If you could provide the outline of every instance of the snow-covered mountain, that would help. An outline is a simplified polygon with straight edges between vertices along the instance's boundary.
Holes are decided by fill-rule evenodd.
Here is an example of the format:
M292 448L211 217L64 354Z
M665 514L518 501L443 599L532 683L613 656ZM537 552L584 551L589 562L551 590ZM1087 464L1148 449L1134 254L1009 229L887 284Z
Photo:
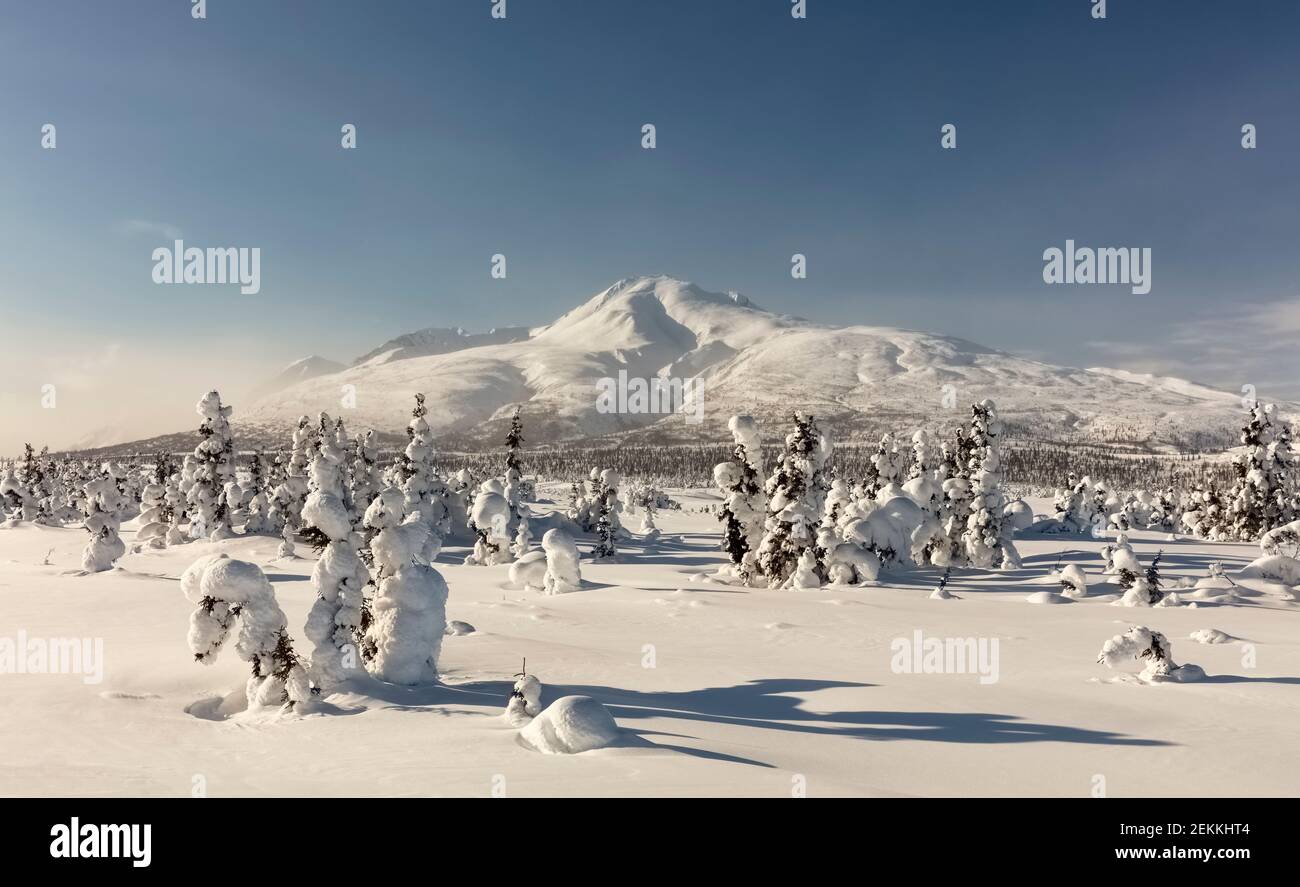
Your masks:
M1143 442L1154 446L1237 428L1243 416L1239 396L1187 381L1114 370L1065 368L1025 359L956 338L894 328L867 326L833 327L766 311L737 294L710 293L683 281L661 276L621 280L545 327L500 330L477 337L458 330L428 330L395 339L345 369L305 378L237 411L236 420L265 429L288 429L299 415L322 410L344 416L351 427L401 431L416 391L427 394L430 424L447 445L472 445L494 440L516 405L521 405L529 444L611 437L667 442L725 438L725 421L735 411L755 414L773 438L784 433L791 409L810 410L842 439L926 425L946 429L964 420L970 402L993 397L1014 434L1054 439ZM699 377L704 389L703 426L689 424L683 416L601 412L597 399L599 379L618 379L621 370L631 379ZM339 410L343 393L355 391L355 408Z
M263 398L281 391L286 388L301 382L321 376L335 373L345 368L343 364L315 355L294 361L278 374L265 382L252 393L254 397Z

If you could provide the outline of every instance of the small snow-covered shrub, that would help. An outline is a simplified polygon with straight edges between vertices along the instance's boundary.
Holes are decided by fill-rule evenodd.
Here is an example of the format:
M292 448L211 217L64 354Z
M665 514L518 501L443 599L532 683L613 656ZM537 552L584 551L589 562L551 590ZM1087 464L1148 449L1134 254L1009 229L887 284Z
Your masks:
M541 713L541 696L542 686L539 679L534 675L524 673L519 675L514 685L503 716L510 725L516 727L524 726Z
M588 696L568 696L560 698L543 710L519 732L520 739L534 749L545 754L575 754L612 745L620 740L622 732L605 706Z
M470 519L475 529L476 537L473 553L465 558L464 564L482 566L508 563L512 558L509 531L512 509L501 481L494 478L484 482L474 500L470 515Z
M826 560L829 583L836 585L850 585L877 581L882 564L875 553L854 542L841 542L828 551Z
M509 572L509 581L517 588L527 590L544 590L547 571L547 553L543 550L535 550L527 553L510 565Z
M1069 564L1056 575L1062 587L1060 594L1073 599L1080 599L1088 595L1088 585L1085 573L1082 568L1075 564Z
M1300 519L1277 527L1264 534L1259 541L1263 555L1286 555L1294 558L1300 555Z
M1178 666L1172 659L1171 646L1167 638L1159 632L1143 626L1134 626L1124 633L1114 636L1103 645L1098 660L1109 668L1118 669L1140 662L1144 665L1138 677L1149 682L1162 681L1185 681L1196 680L1204 676L1204 672L1196 665Z
M1256 559L1238 571L1238 579L1258 579L1290 586L1300 586L1300 560L1283 554L1275 554Z

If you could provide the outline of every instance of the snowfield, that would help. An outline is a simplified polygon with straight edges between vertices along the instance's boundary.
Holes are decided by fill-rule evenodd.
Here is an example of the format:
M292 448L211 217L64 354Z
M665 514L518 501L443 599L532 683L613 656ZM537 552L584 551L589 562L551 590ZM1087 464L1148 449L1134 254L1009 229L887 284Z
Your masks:
M649 552L635 533L612 564L587 560L592 539L581 539L583 589L553 596L511 588L507 566L462 566L466 549L448 546L435 565L449 586L447 617L475 628L443 639L440 684L406 688L357 678L303 716L242 712L247 665L230 655L207 666L194 662L185 638L192 605L182 596L178 577L195 559L218 551L254 562L268 574L300 655L311 652L302 627L315 598L309 579L316 558L304 543L294 559L277 558L278 537L243 537L134 552L135 521L122 528L128 554L108 573L81 574L84 530L26 525L0 529L0 639L102 638L103 681L72 674L0 674L0 795L103 795L762 796L1055 795L1297 795L1300 789L1294 746L1300 718L1300 607L1280 585L1221 604L1180 593L1186 606L1134 609L1109 605L1119 594L1101 575L1103 539L1061 537L1019 538L1025 568L1001 573L956 569L948 585L956 600L930 599L938 571L882 572L878 586L776 591L742 589L700 578L724 565L711 493L672 491L686 508L655 515L661 536ZM1201 666L1207 677L1196 683L1148 683L1096 663L1101 644L1133 625L1145 625L1169 638L1174 661ZM542 683L541 707L575 695L595 702L561 705L566 740L606 746L575 754L542 753L502 717L522 659ZM1144 564L1160 549L1166 585L1205 578L1210 563L1221 562L1229 575L1259 556L1258 546L1197 541L1135 531L1129 538ZM909 673L918 637L973 640L995 667L955 674ZM1029 603L1059 559L1085 570L1089 594L1055 607ZM599 706L613 716L618 733L609 733Z

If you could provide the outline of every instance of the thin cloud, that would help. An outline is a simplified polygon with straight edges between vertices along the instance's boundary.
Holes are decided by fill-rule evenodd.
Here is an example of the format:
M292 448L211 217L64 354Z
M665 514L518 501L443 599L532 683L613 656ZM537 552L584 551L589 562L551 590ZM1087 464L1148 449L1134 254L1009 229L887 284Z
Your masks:
M124 219L119 221L113 226L118 233L127 236L140 236L147 235L156 239L177 240L184 238L180 228L172 224L141 219Z
M1094 341L1086 343L1109 365L1139 372L1173 375L1237 392L1245 385L1252 385L1264 396L1300 400L1300 348L1296 348L1300 329L1300 296L1268 302L1226 305L1214 312L1172 324L1141 341Z

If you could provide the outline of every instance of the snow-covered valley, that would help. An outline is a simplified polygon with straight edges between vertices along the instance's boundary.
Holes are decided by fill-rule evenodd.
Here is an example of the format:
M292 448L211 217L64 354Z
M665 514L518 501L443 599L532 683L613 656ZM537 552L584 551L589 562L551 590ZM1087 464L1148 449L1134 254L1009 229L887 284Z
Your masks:
M1183 591L1183 606L1137 610L1109 605L1119 594L1100 574L1104 540L1081 537L1020 538L1022 570L956 570L948 586L957 599L931 600L937 569L885 571L876 585L798 591L739 588L700 578L723 566L712 491L671 491L684 507L655 515L662 537L649 547L633 532L614 563L583 563L584 590L554 597L510 587L507 566L463 566L464 547L447 546L435 565L449 587L447 618L472 624L475 632L443 639L440 685L401 687L362 678L329 694L313 713L240 712L248 665L231 656L208 666L196 663L185 638L191 604L181 595L179 576L198 557L219 550L260 565L268 575L297 643L315 593L308 579L316 558L301 544L298 557L277 558L278 538L257 536L134 551L135 521L122 527L128 553L107 573L80 574L84 530L25 524L0 530L0 638L94 638L103 640L102 681L71 674L6 674L0 681L0 795L424 795L445 796L622 795L873 796L944 795L1295 795L1300 787L1291 749L1300 713L1300 606L1273 587L1253 591L1245 579L1232 599ZM589 695L607 708L623 732L616 746L572 755L544 755L524 744L502 715L522 659L543 684L543 705L565 695ZM1197 683L1149 683L1096 662L1103 642L1139 622L1162 632L1172 642L1174 660L1198 664L1208 675ZM1140 531L1129 534L1144 564L1160 549L1167 584L1204 579L1214 562L1230 574L1259 555L1257 545L1200 541ZM980 673L908 673L912 661L897 650L921 638L982 639L995 655ZM1057 607L1028 603L1057 561L1083 567L1089 596ZM1200 643L1189 636L1210 628L1224 634L1223 643ZM560 498L563 489L543 486L543 498Z

